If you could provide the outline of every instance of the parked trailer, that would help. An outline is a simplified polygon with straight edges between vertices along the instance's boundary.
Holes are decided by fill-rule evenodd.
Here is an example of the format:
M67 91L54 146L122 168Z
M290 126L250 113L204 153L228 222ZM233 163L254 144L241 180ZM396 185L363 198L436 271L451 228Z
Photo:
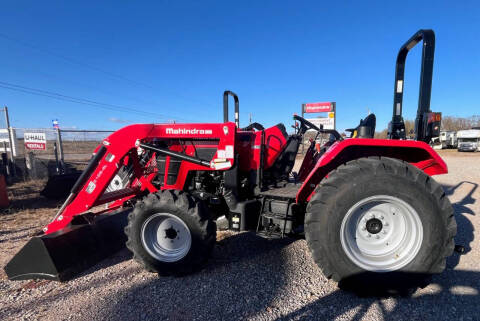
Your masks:
M458 146L458 151L480 151L480 129L471 129L469 130L462 130L457 132Z
M444 149L457 148L458 144L457 137L457 132L453 131L441 131L439 137L433 137L430 142L430 146L431 145L433 149L438 150Z
M440 140L442 149L457 148L457 132L455 131L441 131L439 139Z

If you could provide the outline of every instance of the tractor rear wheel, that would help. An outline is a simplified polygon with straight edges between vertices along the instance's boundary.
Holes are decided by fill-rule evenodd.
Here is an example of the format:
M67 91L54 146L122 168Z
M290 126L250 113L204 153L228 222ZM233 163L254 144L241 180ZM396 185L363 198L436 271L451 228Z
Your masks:
M442 272L445 268L446 257L452 254L456 229L453 209L441 186L422 171L408 163L395 159L381 157L369 157L351 161L331 172L318 186L308 205L305 220L306 239L315 261L322 270L325 276L339 282L339 286L360 293L370 292L375 293L406 293L420 286L426 285L432 274Z
M128 238L126 247L134 254L134 260L144 266L148 271L155 272L161 275L183 275L193 272L204 265L212 251L216 238L216 229L215 224L208 214L208 210L201 201L182 191L165 190L160 192L150 194L141 201L136 204L134 210L130 213L125 232Z

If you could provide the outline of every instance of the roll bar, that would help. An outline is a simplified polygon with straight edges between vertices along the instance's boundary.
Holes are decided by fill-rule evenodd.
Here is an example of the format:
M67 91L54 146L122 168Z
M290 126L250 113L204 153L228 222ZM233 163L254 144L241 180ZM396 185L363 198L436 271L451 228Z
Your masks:
M432 29L421 29L414 34L400 49L397 56L396 65L394 89L394 99L392 120L389 127L389 138L396 139L400 139L405 138L405 130L402 115L405 61L409 51L416 45L423 40L422 56L418 107L415 125L415 130L416 140L421 139L418 135L424 132L424 123L423 118L425 113L430 112L430 104L432 84L435 43L435 35Z
M240 127L239 124L239 99L237 95L233 92L228 90L225 90L223 96L223 102L224 118L224 122L228 122L229 115L228 108L228 97L229 95L233 97L234 98L235 106L235 123L238 129Z

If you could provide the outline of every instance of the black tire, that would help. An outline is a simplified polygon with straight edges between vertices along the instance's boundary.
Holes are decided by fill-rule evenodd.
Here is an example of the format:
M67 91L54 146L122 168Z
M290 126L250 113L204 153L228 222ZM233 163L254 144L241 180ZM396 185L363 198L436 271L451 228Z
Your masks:
M208 210L204 204L190 195L182 191L165 190L159 192L150 194L141 201L136 204L134 209L129 215L128 220L128 224L125 228L125 233L128 238L126 245L129 250L133 253L134 260L143 265L145 269L151 272L156 272L160 275L165 276L179 276L189 274L203 267L210 255L216 240L216 230L215 223L210 219ZM191 235L191 246L186 255L181 259L175 262L163 262L150 255L143 245L141 238L141 232L143 223L151 216L156 213L166 213L171 214L181 219L187 226Z
M404 294L427 284L432 274L440 273L445 269L446 258L452 254L454 247L454 237L456 233L456 225L453 209L441 186L422 171L406 162L384 157L369 157L351 161L330 172L327 178L320 183L307 207L305 221L306 239L314 260L326 277L338 282L341 288L352 290L358 294L381 293L395 293ZM380 273L362 269L347 256L342 246L340 233L342 221L349 209L359 201L375 195L388 195L402 200L417 211L423 230L423 238L418 252L408 264L398 270Z

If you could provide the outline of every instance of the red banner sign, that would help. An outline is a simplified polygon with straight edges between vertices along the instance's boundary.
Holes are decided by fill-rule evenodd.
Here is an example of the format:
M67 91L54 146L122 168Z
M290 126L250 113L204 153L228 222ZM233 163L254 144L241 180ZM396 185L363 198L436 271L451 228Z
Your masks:
M46 145L45 143L33 142L26 142L25 144L25 148L31 150L46 150Z
M318 102L316 103L310 103L304 104L304 113L314 113L329 112L333 111L333 104L330 102Z

